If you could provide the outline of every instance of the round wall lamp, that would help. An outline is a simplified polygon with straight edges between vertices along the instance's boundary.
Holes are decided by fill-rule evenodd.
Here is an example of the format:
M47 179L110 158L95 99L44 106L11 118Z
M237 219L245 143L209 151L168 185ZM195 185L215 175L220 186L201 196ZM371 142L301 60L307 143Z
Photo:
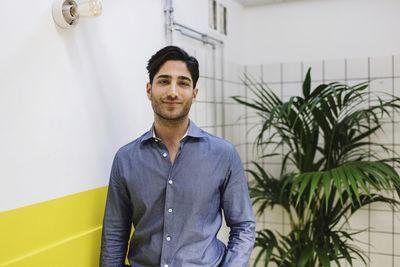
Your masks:
M101 15L102 11L102 6L100 0L93 0L83 1L78 3L73 0L54 0L52 8L52 12L53 18L56 24L62 28L69 28L77 24L80 17L96 17Z

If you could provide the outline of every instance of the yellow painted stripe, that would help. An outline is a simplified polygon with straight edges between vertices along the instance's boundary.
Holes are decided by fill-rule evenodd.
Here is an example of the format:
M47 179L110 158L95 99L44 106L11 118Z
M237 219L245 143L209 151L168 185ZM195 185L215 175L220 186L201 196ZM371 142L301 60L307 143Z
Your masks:
M99 188L52 200L0 213L0 266L8 266L12 267L23 266L66 266L83 267L98 266L102 222L107 191L107 187Z

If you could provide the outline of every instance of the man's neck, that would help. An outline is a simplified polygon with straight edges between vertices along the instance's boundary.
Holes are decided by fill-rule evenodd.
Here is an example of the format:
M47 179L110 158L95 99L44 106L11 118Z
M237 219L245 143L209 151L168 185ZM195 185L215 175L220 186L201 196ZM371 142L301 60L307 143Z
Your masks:
M175 121L171 120L167 120L160 118L156 115L155 118L154 128L156 136L162 140L164 144L176 144L180 141L187 131L189 125L189 121L188 117L186 117L181 120Z

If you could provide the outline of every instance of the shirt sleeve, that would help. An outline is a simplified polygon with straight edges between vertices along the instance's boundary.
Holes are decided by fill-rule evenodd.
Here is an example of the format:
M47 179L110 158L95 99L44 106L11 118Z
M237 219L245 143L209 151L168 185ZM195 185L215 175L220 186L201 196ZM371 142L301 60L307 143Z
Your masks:
M230 167L228 170L222 195L222 207L224 211L225 218L227 225L230 229L229 240L226 253L220 267L246 267L248 263L255 241L255 224L256 224L248 191L248 188L246 178L241 160L236 150L233 148L231 155L231 160Z
M100 267L120 267L124 265L131 228L132 207L126 184L122 178L121 178L118 161L118 153L114 159L111 171L104 217L103 224L101 247L100 263Z

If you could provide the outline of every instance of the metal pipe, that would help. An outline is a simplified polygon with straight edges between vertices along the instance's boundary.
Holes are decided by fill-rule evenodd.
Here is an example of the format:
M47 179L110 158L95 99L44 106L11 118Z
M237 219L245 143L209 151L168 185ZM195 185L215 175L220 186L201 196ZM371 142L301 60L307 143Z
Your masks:
M177 26L186 30L192 31L193 32L199 35L200 35L205 38L210 39L220 44L221 45L223 45L224 42L223 41L209 35L196 30L184 25L179 23L175 21L173 21L173 26Z
M217 88L216 83L216 55L215 46L212 47L213 67L213 90L214 108L214 135L218 135L217 130L217 101L216 92Z
M164 8L165 18L165 31L166 45L172 45L173 41L172 36L173 38L171 28L173 24L173 5L172 0L165 0Z
M215 43L213 42L207 41L209 40L204 39L201 37L196 36L182 29L178 28L173 28L173 31L177 31L181 33L183 35L202 42L205 44L206 44L210 45L214 47L215 45Z
M221 45L221 84L221 89L222 107L222 119L221 124L223 125L222 128L222 135L221 137L225 139L225 103L224 101L225 97L224 74L224 52L223 45Z

